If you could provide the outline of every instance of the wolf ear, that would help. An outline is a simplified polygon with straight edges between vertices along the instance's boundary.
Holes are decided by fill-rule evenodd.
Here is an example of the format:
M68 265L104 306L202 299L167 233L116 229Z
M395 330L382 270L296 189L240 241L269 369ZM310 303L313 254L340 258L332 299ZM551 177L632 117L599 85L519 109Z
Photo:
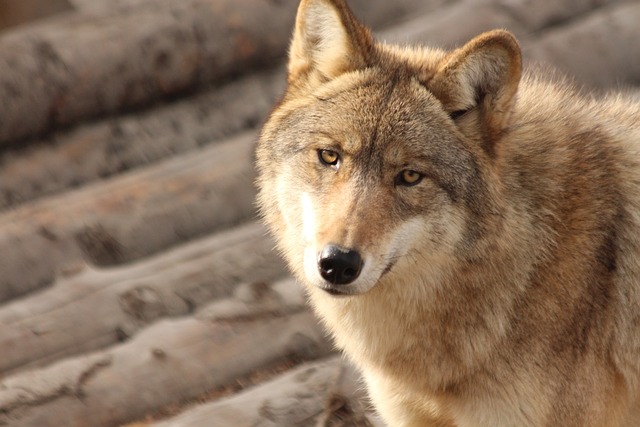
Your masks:
M364 68L373 46L373 40L368 30L358 22L344 0L302 0L298 9L294 33L290 49L288 69L290 83L305 80L313 85L330 80L346 72Z
M521 75L521 50L513 34L503 30L495 30L479 35L461 48L454 51L444 59L429 85L431 90L442 102L446 111L454 118L461 113L477 108L480 121L484 127L489 139L494 140L506 126L512 109Z

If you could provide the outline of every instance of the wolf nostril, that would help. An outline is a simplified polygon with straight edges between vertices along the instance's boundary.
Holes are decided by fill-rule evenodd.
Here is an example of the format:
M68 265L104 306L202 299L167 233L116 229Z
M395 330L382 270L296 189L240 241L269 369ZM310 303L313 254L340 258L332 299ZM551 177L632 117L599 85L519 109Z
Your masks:
M321 275L324 279L333 284L340 285L348 284L352 282L359 276L362 266L362 258L358 252L350 249L346 249L335 245L327 245L322 251L319 256L318 263L318 267Z
M333 261L326 259L324 259L320 261L320 267L321 271L323 271L329 274L333 272L334 268Z

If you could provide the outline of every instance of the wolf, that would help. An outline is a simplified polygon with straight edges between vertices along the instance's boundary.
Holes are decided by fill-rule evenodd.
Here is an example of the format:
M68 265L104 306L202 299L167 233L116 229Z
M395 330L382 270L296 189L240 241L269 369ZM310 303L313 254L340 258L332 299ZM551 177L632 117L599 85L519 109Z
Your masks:
M621 96L587 97L562 78L540 70L523 71L521 50L515 36L504 30L489 31L454 50L395 46L375 41L368 29L358 21L343 0L301 0L289 53L287 90L264 124L256 150L258 207L291 270L306 289L311 305L337 344L362 372L373 404L389 427L470 426L640 426L640 105Z

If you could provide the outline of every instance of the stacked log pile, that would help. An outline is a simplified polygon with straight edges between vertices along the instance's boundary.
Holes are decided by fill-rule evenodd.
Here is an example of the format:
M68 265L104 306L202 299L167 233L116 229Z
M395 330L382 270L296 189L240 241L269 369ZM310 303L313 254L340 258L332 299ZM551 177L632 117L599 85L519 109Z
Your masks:
M292 426L382 426L367 404L356 372L338 356L305 303L303 291L292 281L254 209L253 147L259 126L285 86L284 61L297 1L240 0L66 0L46 18L11 26L0 31L0 425L15 426ZM398 0L350 0L357 14L376 29L377 38L393 42L418 42L452 47L483 30L501 26L518 34L528 60L552 64L590 90L612 89L640 93L640 4L634 1L574 0L529 2L525 0Z

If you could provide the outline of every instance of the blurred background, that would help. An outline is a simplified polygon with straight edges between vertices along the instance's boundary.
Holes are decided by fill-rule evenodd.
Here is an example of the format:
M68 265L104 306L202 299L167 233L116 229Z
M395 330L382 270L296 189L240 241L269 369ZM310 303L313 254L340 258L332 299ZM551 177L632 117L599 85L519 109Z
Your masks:
M305 303L301 289L291 280L254 212L253 149L258 129L285 86L284 61L298 1L285 0L0 0L0 426L209 426L380 426L364 400L354 372L336 355ZM352 0L348 2L381 41L455 47L484 30L505 27L519 36L527 62L541 63L565 73L587 91L616 90L640 98L640 2L636 0Z

